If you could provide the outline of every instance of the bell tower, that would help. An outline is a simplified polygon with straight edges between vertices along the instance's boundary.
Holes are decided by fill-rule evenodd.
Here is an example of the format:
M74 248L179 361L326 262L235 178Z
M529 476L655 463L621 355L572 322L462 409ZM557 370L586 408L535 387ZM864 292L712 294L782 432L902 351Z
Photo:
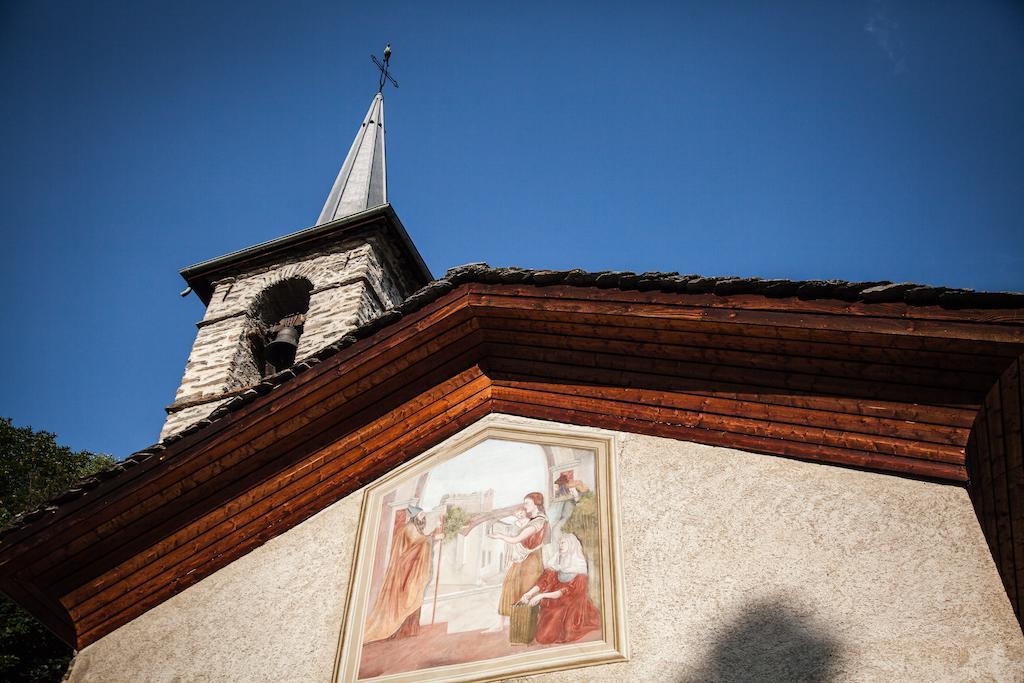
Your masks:
M262 379L308 357L366 321L395 306L433 278L387 199L383 87L387 81L397 85L389 73L390 45L382 63L374 58L382 73L379 86L332 187L315 226L185 268L180 275L207 306L173 403L168 408L161 439L210 415L220 404L258 384Z

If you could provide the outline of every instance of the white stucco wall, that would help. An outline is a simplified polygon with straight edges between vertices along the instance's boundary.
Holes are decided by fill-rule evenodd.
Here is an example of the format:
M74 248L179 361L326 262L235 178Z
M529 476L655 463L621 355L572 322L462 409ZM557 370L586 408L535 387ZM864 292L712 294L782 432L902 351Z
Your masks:
M1024 680L1024 642L965 491L961 488L652 437L618 434L618 471L631 661L526 678L531 681L890 680ZM344 607L361 492L339 502L81 651L74 662L69 681L330 681ZM552 423L502 417L523 425Z

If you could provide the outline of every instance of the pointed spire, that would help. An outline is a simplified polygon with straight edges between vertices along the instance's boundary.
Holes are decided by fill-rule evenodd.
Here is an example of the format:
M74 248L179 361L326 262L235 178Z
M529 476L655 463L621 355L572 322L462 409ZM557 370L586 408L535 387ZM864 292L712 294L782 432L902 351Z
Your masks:
M317 226L387 203L384 114L382 93L378 92L374 98L323 207Z

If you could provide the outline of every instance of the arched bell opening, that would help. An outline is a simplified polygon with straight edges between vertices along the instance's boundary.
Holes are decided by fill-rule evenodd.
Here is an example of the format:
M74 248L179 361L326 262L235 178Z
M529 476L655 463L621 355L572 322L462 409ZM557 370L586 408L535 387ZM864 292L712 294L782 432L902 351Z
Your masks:
M261 378L285 369L294 363L300 338L303 332L313 284L305 278L290 278L271 285L259 294L250 311L250 328L247 336L254 364Z

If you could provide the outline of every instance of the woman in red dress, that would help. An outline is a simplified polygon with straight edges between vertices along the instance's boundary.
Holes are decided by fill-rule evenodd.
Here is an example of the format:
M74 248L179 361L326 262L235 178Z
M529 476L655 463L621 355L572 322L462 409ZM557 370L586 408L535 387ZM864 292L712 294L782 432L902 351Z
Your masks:
M574 534L564 534L559 543L559 554L554 566L545 570L535 585L520 598L519 603L540 607L535 637L536 642L544 644L574 642L588 633L601 627L600 615L588 595L588 567L580 542Z

